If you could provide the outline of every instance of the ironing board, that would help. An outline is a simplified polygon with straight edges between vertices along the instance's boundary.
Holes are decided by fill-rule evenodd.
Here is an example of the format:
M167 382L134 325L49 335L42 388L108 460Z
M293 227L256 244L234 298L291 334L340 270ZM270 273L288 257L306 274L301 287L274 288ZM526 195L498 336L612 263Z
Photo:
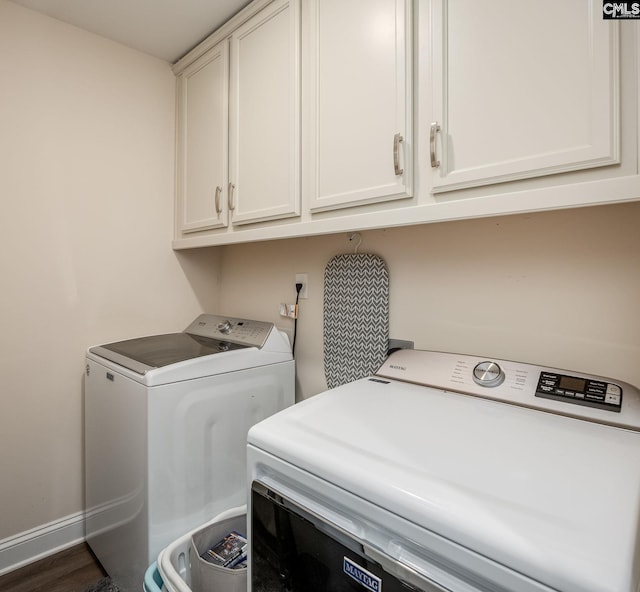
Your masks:
M328 389L374 374L386 358L389 332L389 276L384 260L374 254L357 253L335 255L328 263L325 270L323 335L324 368Z

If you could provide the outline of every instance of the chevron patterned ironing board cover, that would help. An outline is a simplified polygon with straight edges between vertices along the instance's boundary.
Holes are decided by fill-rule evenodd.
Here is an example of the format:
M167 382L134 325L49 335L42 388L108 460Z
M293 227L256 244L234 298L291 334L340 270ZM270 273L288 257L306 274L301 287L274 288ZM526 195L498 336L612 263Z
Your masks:
M362 253L336 255L328 263L325 270L324 295L324 317L323 326L324 368L328 389L374 374L379 368L387 356L389 325L389 280L387 268L383 260L375 255Z

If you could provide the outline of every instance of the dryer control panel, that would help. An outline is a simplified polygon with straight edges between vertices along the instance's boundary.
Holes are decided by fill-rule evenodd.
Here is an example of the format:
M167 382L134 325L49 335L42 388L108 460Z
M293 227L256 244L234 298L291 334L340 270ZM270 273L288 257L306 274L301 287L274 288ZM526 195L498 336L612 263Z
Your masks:
M414 350L398 350L391 354L376 374L376 379L387 378L435 388L454 394L468 395L576 418L640 431L640 391L629 383L584 373L568 371L526 363L461 354Z

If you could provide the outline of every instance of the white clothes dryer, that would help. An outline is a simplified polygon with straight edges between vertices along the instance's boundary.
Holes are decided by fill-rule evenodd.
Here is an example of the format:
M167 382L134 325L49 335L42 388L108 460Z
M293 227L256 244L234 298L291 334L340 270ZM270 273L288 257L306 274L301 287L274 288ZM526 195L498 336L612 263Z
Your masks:
M102 566L123 591L140 590L146 569L166 545L226 509L246 504L246 439L248 429L257 422L294 403L294 364L288 337L269 323L202 314L181 333L148 336L89 348L86 358L85 403L86 538Z
M392 354L375 375L314 396L255 425L248 433L248 459L251 484L249 589L253 592L636 592L640 587L640 391L625 382L523 363L425 351L401 350Z

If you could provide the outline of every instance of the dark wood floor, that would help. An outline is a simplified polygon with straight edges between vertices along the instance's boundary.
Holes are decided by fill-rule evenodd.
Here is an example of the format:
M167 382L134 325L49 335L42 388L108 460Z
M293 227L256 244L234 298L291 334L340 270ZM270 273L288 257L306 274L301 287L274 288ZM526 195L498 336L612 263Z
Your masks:
M106 574L91 552L87 545L83 543L0 577L0 592L82 592L99 582Z

